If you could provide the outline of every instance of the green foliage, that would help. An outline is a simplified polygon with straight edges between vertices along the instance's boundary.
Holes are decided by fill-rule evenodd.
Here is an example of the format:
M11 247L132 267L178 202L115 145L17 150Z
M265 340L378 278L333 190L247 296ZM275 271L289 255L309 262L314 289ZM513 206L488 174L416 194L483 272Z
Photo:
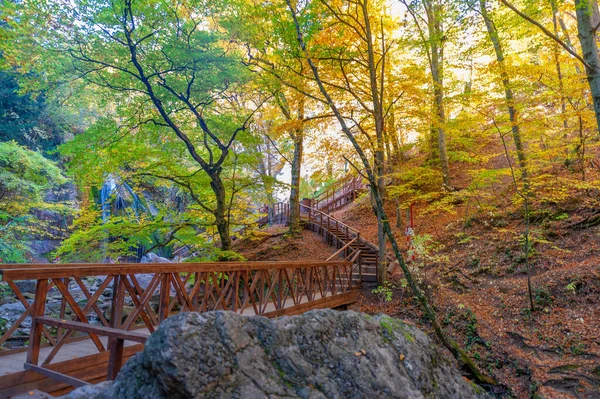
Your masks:
M225 251L220 249L213 246L207 245L199 249L196 256L186 259L185 262L214 262L237 261L242 262L247 260L244 256L234 251L229 250Z
M543 307L547 306L551 304L553 300L552 296L547 286L540 286L535 289L534 294L534 303L540 306Z
M466 346L469 350L473 345L478 344L484 344L483 339L479 335L477 331L477 319L475 314L470 310L472 309L467 309L466 314L465 312L465 317L467 321L466 330L466 335L467 339Z
M26 242L26 238L38 234L46 235L45 222L40 220L32 213L36 210L49 210L66 213L67 209L64 205L46 203L44 197L49 189L55 188L67 181L57 165L37 152L30 150L14 142L0 142L0 262L10 263L27 261L28 248Z
M440 251L444 248L444 245L440 243L435 241L431 235L427 234L421 234L413 236L413 243L415 251L417 258L422 260L424 262L440 262L447 261L447 257L438 253Z
M440 194L436 191L439 188L442 175L441 172L430 167L420 166L415 166L405 170L401 173L392 174L391 176L398 182L388 188L388 193L393 197L401 198L404 202L402 206L409 206L412 202L419 201L430 201L438 198Z
M378 296L381 305L382 307L384 303L391 302L393 298L393 290L394 286L389 282L384 280L383 284L378 286L372 290L372 293Z
M58 110L48 104L43 96L33 97L27 94L19 94L20 88L17 81L17 75L6 71L0 71L0 141L6 142L14 140L21 145L32 149L46 152L54 149L58 145L63 142L66 134L71 129L64 123L64 115Z
M184 206L171 211L165 206L142 221L131 215L121 215L107 226L101 226L87 219L96 210L91 206L85 220L77 226L90 229L74 237L60 252L85 246L88 239L113 253L127 254L133 243L147 241L155 232L172 240L175 229L178 240L192 224L205 231L205 241L214 234L217 225L222 246L229 245L230 225L244 225L250 215L245 189L255 182L249 173L260 155L253 151L257 141L249 128L250 115L262 102L250 81L252 75L242 62L243 52L214 21L228 13L226 6L210 2L181 3L129 2L90 3L85 0L78 0L67 5L41 1L30 2L18 8L12 3L4 4L3 15L9 27L2 33L7 39L2 47L8 62L32 73L21 78L28 89L64 82L64 76L79 80L91 88L102 113L86 131L59 149L69 162L69 171L86 190L101 186L107 175L115 175L138 190L161 191L155 198L175 192L185 200ZM124 226L127 232L136 231L131 238L112 234ZM52 31L42 28L49 17L54 23ZM11 46L18 39L20 46Z
M564 289L567 293L576 294L579 282L576 278L576 280L572 281L564 287Z

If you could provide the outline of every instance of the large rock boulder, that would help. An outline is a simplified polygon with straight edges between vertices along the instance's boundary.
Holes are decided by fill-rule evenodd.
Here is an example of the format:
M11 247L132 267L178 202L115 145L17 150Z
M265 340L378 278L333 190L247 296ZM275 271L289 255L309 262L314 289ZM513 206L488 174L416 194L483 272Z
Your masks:
M159 256L151 252L141 257L143 258L140 259L140 263L172 263L169 259L162 257Z
M385 316L374 317L350 311L319 310L309 312L299 316L270 319L262 317L244 317L231 312L183 313L167 319L149 339L144 350L129 361L113 383L77 390L65 397L70 399L91 398L99 399L112 398L313 398L474 398L485 397L461 376L453 364L447 361L425 334L414 326Z

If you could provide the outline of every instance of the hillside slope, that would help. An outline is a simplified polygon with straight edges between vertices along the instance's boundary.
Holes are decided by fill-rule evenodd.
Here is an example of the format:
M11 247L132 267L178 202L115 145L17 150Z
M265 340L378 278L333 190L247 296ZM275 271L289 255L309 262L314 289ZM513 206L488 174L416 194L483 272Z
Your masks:
M456 205L453 214L420 214L426 205L415 205L415 229L417 236L426 237L423 252L411 266L438 310L438 314L446 328L480 365L508 388L503 397L536 398L600 398L600 227L587 225L595 223L596 212L580 201L571 201L570 205L557 206L534 219L531 229L532 246L531 257L531 273L535 311L531 313L527 291L527 281L522 242L523 221L518 212L508 204L494 212L470 214L467 205ZM403 285L401 272L397 269L393 275L394 294L391 303L381 303L378 298L368 294L361 299L361 310L372 314L383 310L389 315L411 320L426 328L418 306ZM360 231L364 237L374 242L377 238L376 220L367 201L362 200L336 212L334 216ZM404 245L404 232L397 229L397 240ZM394 210L390 203L388 214L393 216Z

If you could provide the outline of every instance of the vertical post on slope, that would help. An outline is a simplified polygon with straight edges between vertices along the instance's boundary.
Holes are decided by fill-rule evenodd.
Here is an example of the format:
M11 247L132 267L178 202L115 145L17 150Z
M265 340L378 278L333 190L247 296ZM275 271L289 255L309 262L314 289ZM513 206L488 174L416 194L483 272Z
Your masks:
M414 228L413 207L412 203L407 210L406 236L407 246L407 254L406 258L408 262L416 260L416 255L414 249L414 240L413 242L414 234Z
M360 248L360 234L358 231L357 236L357 242L358 246L357 246L359 253L358 259L359 273L359 284L363 283L362 282L362 252Z
M45 310L48 280L45 278L37 280L35 292L34 303L30 306L33 306L33 310L31 315L32 323L30 334L29 346L26 359L26 363L37 365L39 360L39 354L41 346L41 340L43 325L37 322L37 318L44 316Z

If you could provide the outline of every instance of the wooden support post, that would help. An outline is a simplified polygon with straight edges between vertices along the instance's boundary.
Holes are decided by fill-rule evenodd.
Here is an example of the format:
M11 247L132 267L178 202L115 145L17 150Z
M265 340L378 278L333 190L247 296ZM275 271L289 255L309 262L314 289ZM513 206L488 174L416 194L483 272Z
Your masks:
M336 271L337 267L334 266L332 269L332 295L335 295L336 293L336 287L337 289L336 280Z
M111 313L110 326L114 328L118 328L122 325L122 320L124 301L124 293L122 280L123 276L117 275L114 276L112 297L111 306ZM109 345L110 348L110 342Z
M113 328L120 328L122 324L123 309L124 303L124 285L122 279L127 276L114 275L113 288L111 306L111 311L110 326ZM122 361L123 340L110 337L108 339L108 350L110 351L107 375L107 380L114 380L120 370Z
M123 355L124 341L123 339L118 338L114 339L114 343L110 349L109 360L108 365L107 380L114 380L117 376L121 368L123 359Z
M320 218L319 229L319 234L323 234L323 213L321 213L323 212L319 213Z
M60 319L65 319L66 305L66 300L64 296L63 296L61 300L61 304L59 316ZM57 332L57 342L61 338L63 333L63 329L58 327ZM63 281L68 288L69 285L69 278L65 278Z
M36 318L44 316L45 310L48 280L46 278L37 280L35 293L34 302L31 306L33 306L33 310L31 315L32 319L32 325L30 335L29 346L26 359L26 363L37 365L39 360L39 354L41 346L41 340L43 324L37 323Z
M359 265L359 281L361 284L362 280L362 250L361 252L358 259Z
M282 290L283 284L283 270L285 269L278 269L277 274L278 272L278 285L277 290L278 290L277 294L278 302L278 309L282 309L283 307L283 288Z
M170 273L163 273L162 278L160 291L159 310L159 322L161 322L168 318L169 314L170 290Z
M199 303L199 289L198 289L194 291L192 301L194 307L192 310L197 312L199 311L198 307ZM198 272L194 272L194 287L199 287L199 281L200 277Z

